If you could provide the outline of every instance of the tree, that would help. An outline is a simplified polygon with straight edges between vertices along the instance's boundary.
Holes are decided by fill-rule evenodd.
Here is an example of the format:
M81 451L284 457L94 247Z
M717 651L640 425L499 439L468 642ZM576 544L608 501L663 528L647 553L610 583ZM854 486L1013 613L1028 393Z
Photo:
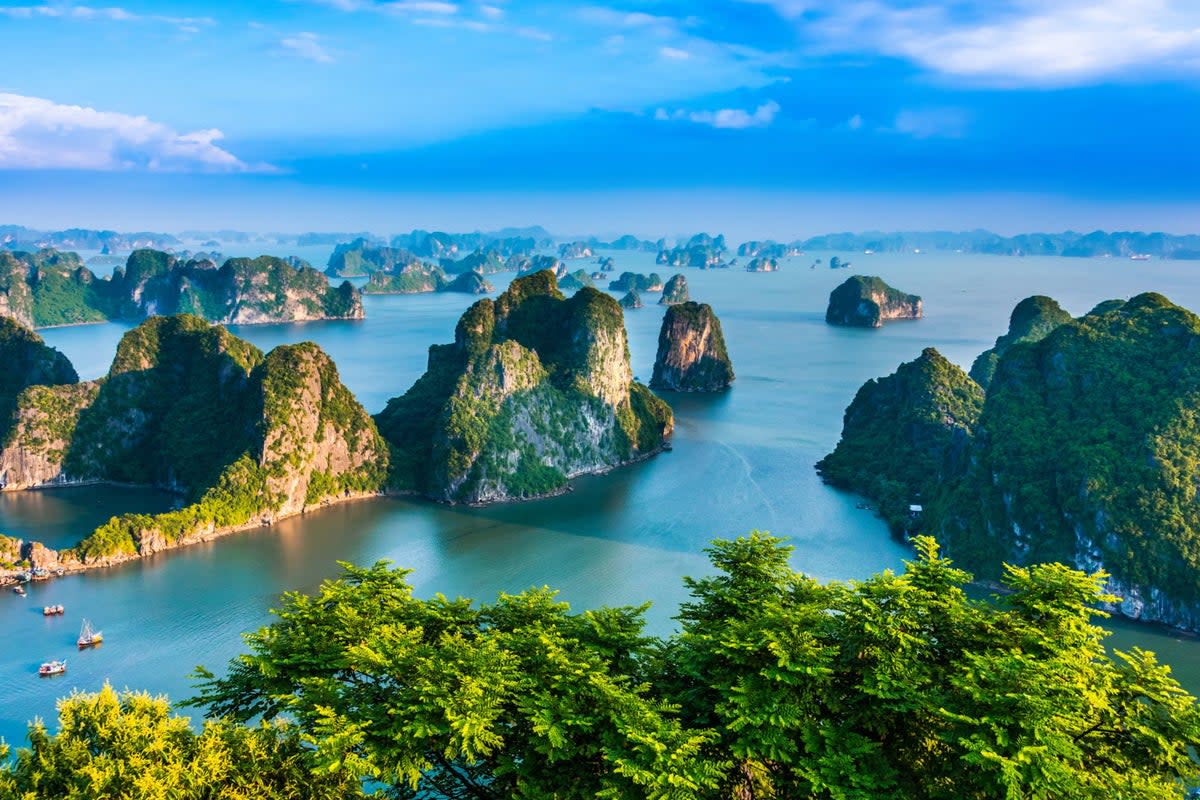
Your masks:
M685 731L668 706L649 697L642 665L649 642L641 635L645 607L609 609L573 614L546 589L501 596L495 604L475 607L467 600L415 599L406 580L407 572L378 564L368 569L347 566L343 578L323 584L316 596L286 594L276 623L248 637L251 653L238 660L224 679L201 670L202 693L192 702L206 706L211 714L245 720L260 714L269 719L286 713L305 730L324 769L348 768L388 787L394 797L507 798L695 798L715 785L721 768L698 756L712 734Z
M362 795L358 778L343 769L314 774L311 752L302 742L297 729L279 723L249 727L223 720L207 722L198 734L190 726L187 718L171 715L167 699L134 692L117 693L108 685L95 694L74 694L58 703L59 731L51 735L40 721L29 726L30 747L17 750L15 761L9 762L7 750L0 746L0 767L0 797L27 800L99 800L103 798L136 798L142 800L332 800Z

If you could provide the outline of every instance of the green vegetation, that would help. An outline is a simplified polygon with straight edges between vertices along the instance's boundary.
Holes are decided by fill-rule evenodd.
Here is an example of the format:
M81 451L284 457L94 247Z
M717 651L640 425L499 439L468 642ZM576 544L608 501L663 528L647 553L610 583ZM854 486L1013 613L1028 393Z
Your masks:
M922 317L922 301L919 296L907 294L891 287L878 277L856 275L849 278L831 292L825 320L830 324L863 327L880 327L886 319L914 319ZM834 257L831 261L831 267L838 258Z
M1039 341L1060 325L1070 321L1070 315L1051 298L1044 296L1032 296L1018 303L1011 314L1008 332L997 339L994 347L977 357L970 370L970 375L978 384L986 389L990 383L1000 358L1009 347L1019 343Z
M562 277L559 281L559 288L565 291L574 291L583 288L594 288L595 284L589 273L585 270L579 269Z
M76 693L58 702L59 729L51 734L40 721L30 725L28 747L17 751L15 762L0 766L0 798L31 800L99 800L103 798L137 798L143 800L332 800L363 795L359 783L345 769L319 775L314 769L315 761L296 727L277 723L247 726L223 720L208 721L198 733L191 728L187 718L172 715L167 698L127 691L119 694L107 685L95 694ZM0 744L0 760L4 760L5 748Z
M909 527L901 512L906 501L924 505L919 528L936 533L954 556L989 580L1000 576L1003 562L1060 561L1111 573L1110 588L1122 597L1122 613L1200 630L1200 513L1195 476L1200 470L1200 374L1200 318L1157 294L1142 294L1126 302L1106 302L1086 316L1059 324L1038 340L1000 340L995 370L985 399L973 382L930 350L889 378L867 383L849 407L839 448L818 466L827 480L871 496L894 528ZM1028 313L1014 314L1017 339L1041 327L1043 333L1057 313L1052 302L1035 299L1021 303Z
M1023 798L1179 800L1198 772L1192 753L1200 744L1200 709L1151 653L1108 653L1095 619L1103 578L1051 564L1005 571L1006 595L991 602L968 599L962 588L971 577L940 556L931 538L917 538L917 556L900 575L887 571L861 582L822 584L792 569L782 540L756 533L711 547L712 575L686 581L690 596L677 617L681 629L665 639L644 634L644 606L574 612L545 587L478 604L466 599L416 599L404 570L351 567L313 594L285 594L275 623L247 637L249 653L234 660L223 678L200 668L200 696L186 702L225 727L261 719L286 742L295 736L311 745L301 766L330 779L349 774L391 798L592 798L718 800L734 798L952 800ZM90 752L95 759L118 745L106 742ZM118 749L115 760L137 756Z
M585 287L567 300L560 291L553 271L546 270L516 280L495 301L483 300L470 307L458 323L454 344L431 347L427 371L404 396L392 399L376 419L380 431L393 449L393 484L441 499L470 502L531 497L560 490L571 475L604 469L656 450L671 427L670 410L654 396L641 397L633 385L621 308L609 295Z
M878 511L894 531L910 530L916 522L909 512L909 504L925 504L936 496L941 485L958 478L966 467L966 449L984 405L984 391L959 368L929 347L915 360L901 365L893 375L864 383L845 412L842 436L835 450L816 465L822 477L830 484L865 495L878 503Z
M672 305L680 303L688 302L690 298L688 285L686 278L683 274L677 274L668 280L664 287L660 301L660 305Z
M194 535L274 518L343 495L382 491L388 475L388 448L368 415L341 382L333 362L313 343L277 347L265 356L248 343L196 317L178 316L151 318L122 337L109 375L100 384L28 389L21 395L22 422L8 445L62 462L64 473L76 478L159 486L182 492L186 506L160 515L127 514L111 520L59 558L94 563L163 549Z
M44 344L40 336L11 318L0 316L0 399L0 444L4 441L11 431L18 395L29 386L71 384L78 382L78 376L70 362L62 353Z
M440 268L430 265L419 264L414 266L407 266L395 272L373 271L363 289L363 294L410 294L440 291L446 284L446 277Z
M656 273L651 273L647 275L629 272L624 272L615 280L611 281L608 287L610 291L623 292L634 291L640 293L663 291L663 283L661 277Z
M331 277L359 277L377 272L398 273L409 267L421 265L420 259L414 254L406 249L372 245L361 237L351 242L337 245L329 259L326 274Z

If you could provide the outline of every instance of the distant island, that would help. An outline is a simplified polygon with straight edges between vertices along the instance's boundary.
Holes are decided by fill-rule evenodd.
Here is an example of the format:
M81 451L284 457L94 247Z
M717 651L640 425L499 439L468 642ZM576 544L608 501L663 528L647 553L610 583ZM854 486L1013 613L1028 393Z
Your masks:
M1030 297L1015 308L1009 330L972 368L986 388L931 349L890 376L865 384L847 410L841 442L817 467L828 482L868 495L895 531L919 530L936 536L956 560L988 580L1000 577L1003 564L1060 561L1088 571L1106 570L1119 614L1200 631L1200 510L1195 501L1195 465L1200 462L1200 443L1194 409L1200 396L1200 318L1154 293L1103 303L1082 317L1071 319L1050 298Z
M304 263L268 256L228 259L220 266L208 259L183 260L170 253L147 249L135 250L110 278L99 278L83 264L78 254L47 249L33 253L0 250L0 313L32 328L105 321L115 319L137 321L153 315L187 313L225 324L244 324L332 319L361 319L364 315L360 292L346 281L334 288L324 275Z
M923 303L921 297L896 290L877 277L856 275L849 278L831 292L826 313L826 322L835 325L857 327L881 327L888 320L919 319L923 316Z

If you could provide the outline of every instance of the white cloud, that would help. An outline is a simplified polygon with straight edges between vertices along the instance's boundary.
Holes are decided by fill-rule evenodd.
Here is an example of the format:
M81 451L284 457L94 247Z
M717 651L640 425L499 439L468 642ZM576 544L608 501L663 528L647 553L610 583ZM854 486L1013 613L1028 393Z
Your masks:
M822 18L804 28L819 37L819 47L831 52L866 48L891 56L903 57L942 74L1002 85L1072 85L1138 71L1172 72L1195 71L1200 64L1200 4L1190 0L1022 0L976 4L971 13L955 15L946 5L900 5L894 0L864 0L834 4L826 0Z
M654 113L654 119L660 121L687 121L720 129L740 129L765 127L771 124L781 109L780 105L772 100L768 100L753 111L731 108L712 110L688 111L681 109L670 112L663 108L658 108Z
M131 22L153 22L177 26L186 32L194 32L198 27L216 24L211 17L181 17L161 15L143 15L118 7L95 7L82 5L60 4L45 4L33 6L12 6L0 7L0 15L20 19L46 18L85 21Z
M851 130L857 130L861 129L864 123L863 117L859 114L855 114L845 121L845 126Z
M322 44L319 35L311 32L302 32L283 37L279 43L285 50L298 57L319 63L333 63L335 60Z
M664 46L659 49L659 55L663 58L671 60L686 60L691 57L691 53L686 50L668 46Z
M950 108L934 108L930 109L909 109L900 111L897 115L892 129L896 132L909 135L919 139L936 137L945 138L958 138L964 134L968 123L968 116L963 110Z
M216 144L224 136L220 130L210 129L180 134L167 126L144 117L56 103L50 100L0 92L0 169L70 169L108 171L124 170L228 172L275 171L267 165L249 165Z
M549 33L540 29L526 26L515 29L517 34L523 38L539 41L552 41L554 37Z
M501 18L504 14L504 10L494 5L481 5L479 8L479 13L484 17L488 19L497 20Z
M447 2L439 2L432 0L396 0L378 4L378 8L385 11L396 13L410 13L444 15L453 15L458 13L459 8L458 4Z

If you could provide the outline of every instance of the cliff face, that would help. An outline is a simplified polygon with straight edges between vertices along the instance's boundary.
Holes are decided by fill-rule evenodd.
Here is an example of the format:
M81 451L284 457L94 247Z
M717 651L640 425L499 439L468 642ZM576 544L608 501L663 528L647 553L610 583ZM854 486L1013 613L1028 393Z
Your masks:
M666 310L658 341L658 348L651 383L652 388L674 391L719 391L727 388L735 377L725 344L720 322L710 306L689 301L671 306Z
M477 503L537 496L562 490L572 476L605 470L657 451L673 425L669 407L633 380L620 305L603 293L585 287L568 300L559 292L554 272L546 271L515 280L496 301L481 300L460 318L454 344L431 347L428 372L403 396L392 400L377 418L380 430L397 451L396 481L441 500Z
M942 484L959 478L967 466L967 449L984 404L984 392L972 379L933 348L926 348L916 360L901 365L894 374L864 383L845 412L842 435L835 450L817 464L817 469L827 483L865 495L877 503L881 515L895 531L907 530L915 523L909 513L909 504L928 504Z
M1071 320L1071 316L1052 299L1044 296L1033 296L1021 301L1012 311L1008 332L997 339L994 347L977 357L970 370L971 377L986 389L990 383L1000 357L1014 344L1040 341L1057 327Z
M28 280L29 266L10 251L0 249L0 317L9 318L26 327L34 328L32 292Z
M688 302L690 298L687 281L685 276L681 274L677 274L668 280L663 289L663 293L659 301L660 305L671 305Z
M109 564L212 537L251 524L265 523L338 498L381 491L387 475L388 451L372 420L343 385L331 360L312 343L278 347L266 355L221 328L189 316L155 317L123 336L108 376L102 382L53 387L32 387L21 394L15 433L0 454L0 467L26 485L68 480L116 481L165 487L184 494L183 508L160 515L129 514L113 519L69 551L40 551L42 565L78 569Z
M878 277L866 276L852 276L831 293L825 321L830 324L859 327L881 327L885 320L918 319L923 316L923 305L920 296L906 294L889 286Z
M972 449L972 468L932 521L957 559L986 574L996 574L1001 559L1021 563L1055 560L1110 572L1112 590L1124 597L1121 613L1194 629L1200 624L1200 507L1196 500L1196 479L1200 457L1200 426L1195 411L1200 402L1200 318L1155 294L1143 294L1121 305L1061 325L1040 341L1011 348L999 359Z
M321 273L310 267L296 269L281 259L269 256L261 256L255 259L229 259L218 272L218 279L224 285L228 308L223 319L213 320L233 324L243 324L285 321L304 321L326 319L364 319L361 293L346 281L334 288Z

